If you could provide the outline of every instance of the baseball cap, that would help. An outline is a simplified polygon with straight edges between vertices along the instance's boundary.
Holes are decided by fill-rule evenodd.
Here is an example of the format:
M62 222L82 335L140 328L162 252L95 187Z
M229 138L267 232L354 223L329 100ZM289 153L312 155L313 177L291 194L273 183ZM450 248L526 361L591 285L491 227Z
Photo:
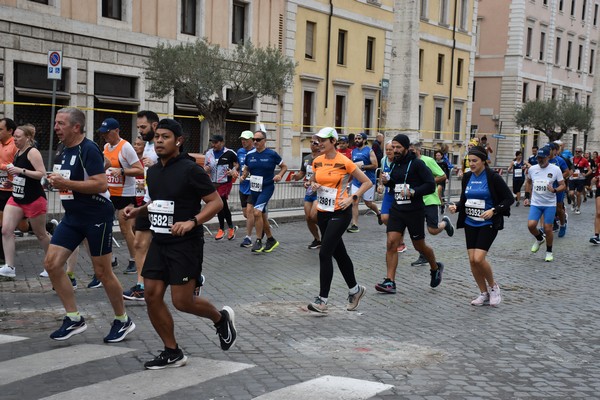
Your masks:
M211 142L219 142L224 141L224 137L221 135L212 135L210 139Z
M252 139L253 137L253 132L249 130L246 130L242 132L240 136L241 139Z
M358 132L357 136L361 136L363 139L364 140L368 139L367 138L367 134L363 132L359 133Z
M541 158L545 158L550 156L550 148L549 146L545 146L539 149L538 150L536 157Z
M550 143L546 146L544 147L547 147L553 150L557 150L559 149L559 145L557 143L553 142L551 143Z
M563 143L561 140L556 140L553 142L559 145L559 146L564 144Z
M338 139L338 134L336 130L334 128L330 127L324 127L315 135L321 138L333 138Z
M339 139L337 140L341 141L348 142L348 137L346 136L339 136Z
M116 119L112 118L107 118L102 122L101 126L97 130L98 133L107 133L108 131L120 128L119 122Z
M175 120L166 118L159 121L157 126L156 129L165 129L169 130L177 137L181 136L183 135L183 131L181 125Z

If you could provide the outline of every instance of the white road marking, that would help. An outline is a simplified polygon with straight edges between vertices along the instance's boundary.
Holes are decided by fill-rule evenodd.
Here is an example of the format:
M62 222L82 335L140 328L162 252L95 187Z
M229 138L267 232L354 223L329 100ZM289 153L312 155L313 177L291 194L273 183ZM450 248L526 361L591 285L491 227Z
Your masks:
M19 341L26 340L29 338L25 337L15 336L10 335L6 335L0 334L0 345L2 344L14 342Z

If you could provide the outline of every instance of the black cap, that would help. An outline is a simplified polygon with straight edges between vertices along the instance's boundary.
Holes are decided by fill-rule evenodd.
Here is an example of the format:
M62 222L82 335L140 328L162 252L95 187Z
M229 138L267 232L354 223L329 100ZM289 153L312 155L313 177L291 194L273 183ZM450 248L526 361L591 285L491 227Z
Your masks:
M404 134L397 134L393 139L393 141L395 141L399 143L406 149L408 149L410 146L410 140L408 136Z
M211 142L219 142L224 141L224 137L221 135L212 135L210 139Z
M156 129L167 129L171 131L176 137L182 136L183 135L183 131L181 126L180 123L173 119L170 119L166 118L159 121L157 126Z

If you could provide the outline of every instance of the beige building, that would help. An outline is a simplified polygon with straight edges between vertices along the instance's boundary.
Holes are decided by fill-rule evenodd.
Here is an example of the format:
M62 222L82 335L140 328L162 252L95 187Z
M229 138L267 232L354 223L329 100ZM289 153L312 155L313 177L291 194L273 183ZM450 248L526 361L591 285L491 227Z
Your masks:
M600 0L528 0L492 1L480 0L477 22L477 48L474 77L475 81L472 130L480 136L486 134L493 147L497 147L495 164L506 165L514 156L514 151L522 149L526 155L530 155L530 147L535 144L542 145L548 141L544 134L528 129L523 130L514 123L514 115L524 102L531 100L564 99L590 105L592 101L592 91L596 74L595 65L598 49L600 17ZM569 147L584 143L585 139L580 132L570 132L563 137ZM506 138L494 139L490 135L499 133Z

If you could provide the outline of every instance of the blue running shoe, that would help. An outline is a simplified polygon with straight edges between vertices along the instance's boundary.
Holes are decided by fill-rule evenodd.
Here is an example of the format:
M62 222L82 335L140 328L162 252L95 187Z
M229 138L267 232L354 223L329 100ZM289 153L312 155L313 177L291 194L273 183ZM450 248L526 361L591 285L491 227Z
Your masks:
M377 283L375 286L376 291L383 293L395 294L396 292L396 286L395 282L390 279L386 277L383 281L382 283Z
M240 247L243 247L248 248L252 247L252 239L247 236L246 236L243 241L240 245Z
M50 335L50 338L56 340L60 341L69 339L72 336L84 332L87 328L86 324L83 317L81 317L80 321L72 321L69 317L65 316L61 327Z
M559 229L558 237L562 237L561 238L565 236L567 228L567 224L560 226Z
M132 332L136 327L132 320L128 316L127 322L124 323L116 319L113 322L112 327L108 335L104 339L104 343L115 343L124 340L128 333Z
M94 275L91 282L86 286L89 288L99 288L103 286L101 281L98 280L96 276L97 275Z

